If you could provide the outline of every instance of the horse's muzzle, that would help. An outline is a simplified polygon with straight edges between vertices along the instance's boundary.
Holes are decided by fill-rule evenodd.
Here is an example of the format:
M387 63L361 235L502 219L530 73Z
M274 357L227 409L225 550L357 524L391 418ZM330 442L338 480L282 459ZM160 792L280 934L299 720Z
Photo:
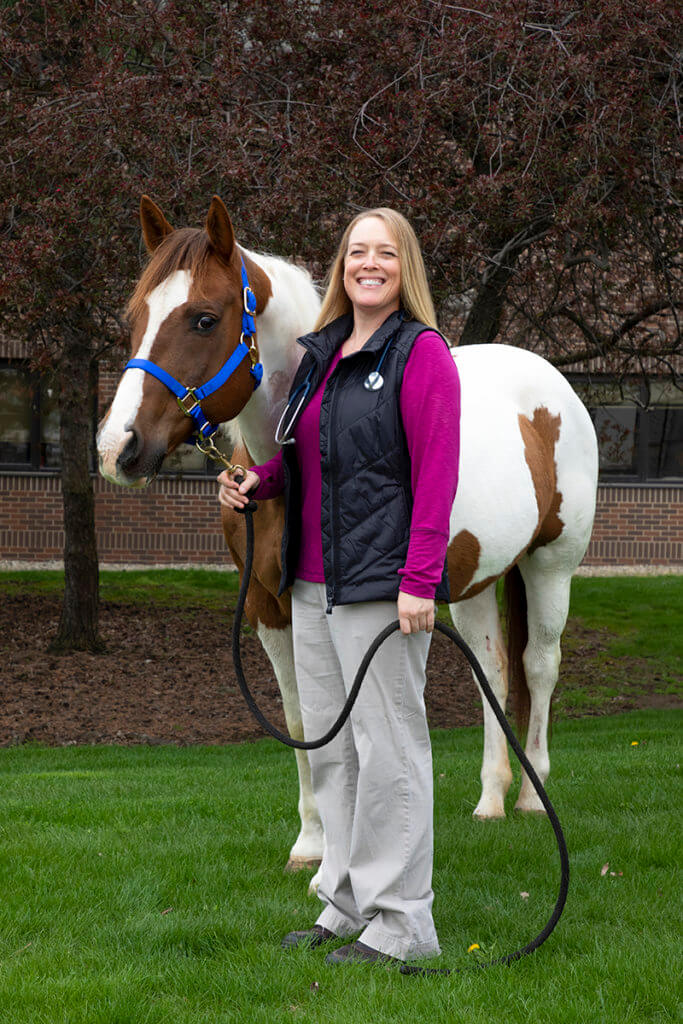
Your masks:
M165 446L157 444L145 444L139 432L134 428L130 428L130 436L116 459L116 481L130 485L143 481L148 482L158 474L167 453Z

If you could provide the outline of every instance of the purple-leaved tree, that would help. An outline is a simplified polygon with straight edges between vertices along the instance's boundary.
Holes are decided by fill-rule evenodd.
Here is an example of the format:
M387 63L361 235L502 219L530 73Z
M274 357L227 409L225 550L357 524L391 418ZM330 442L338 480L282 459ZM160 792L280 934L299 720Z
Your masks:
M136 210L143 191L157 198L176 224L201 223L209 196L220 193L245 245L300 258L320 278L348 215L369 205L394 205L412 220L422 241L443 326L459 344L501 340L536 349L560 365L580 366L597 355L614 375L674 371L681 350L679 197L675 194L675 136L680 127L678 13L674 0L593 0L587 3L411 0L360 5L344 0L250 0L249 4L128 0L6 4L0 14L0 226L3 260L0 327L6 336L28 341L36 366L54 371L60 395L66 586L57 646L97 648L97 566L89 453L92 400L98 362L126 343L121 313L141 262Z

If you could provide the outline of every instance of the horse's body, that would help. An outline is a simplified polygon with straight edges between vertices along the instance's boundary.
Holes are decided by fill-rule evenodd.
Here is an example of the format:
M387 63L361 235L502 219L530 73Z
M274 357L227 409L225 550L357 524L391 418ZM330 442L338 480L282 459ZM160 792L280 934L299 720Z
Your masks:
M476 654L502 706L508 694L508 654L502 635L496 599L496 580L520 572L526 594L523 660L530 700L527 754L543 782L549 773L547 730L550 700L558 676L561 634L566 623L571 576L585 553L592 527L597 479L597 444L589 415L564 378L546 362L526 350L488 344L452 351L460 374L462 400L460 480L451 518L448 558L452 620ZM143 234L153 257L131 303L133 353L151 357L194 385L216 369L236 345L239 335L234 306L239 303L239 254L224 207L214 199L207 221L207 233L173 232L158 209L146 199L142 207ZM319 299L306 273L282 261L242 251L257 302L256 316L259 357L264 369L262 385L254 392L245 372L239 373L201 406L213 423L230 420L236 446L232 459L245 465L259 464L276 453L275 428L302 352L294 339L310 330L319 309ZM126 373L98 435L101 470L107 478L129 486L151 477L164 455L187 437L192 428L163 384L136 368ZM300 739L302 730L293 662L289 597L277 598L283 510L280 499L261 503L255 517L256 555L246 612L275 668L290 732ZM511 776L504 736L485 704L485 732L481 798L474 812L479 818L501 817ZM290 853L290 866L317 862L322 854L323 833L313 799L306 755L298 750L301 831ZM235 563L243 570L245 538L243 517L223 509L223 529ZM201 308L219 316L218 325L203 344L193 325ZM543 810L535 792L524 776L516 807L521 810Z

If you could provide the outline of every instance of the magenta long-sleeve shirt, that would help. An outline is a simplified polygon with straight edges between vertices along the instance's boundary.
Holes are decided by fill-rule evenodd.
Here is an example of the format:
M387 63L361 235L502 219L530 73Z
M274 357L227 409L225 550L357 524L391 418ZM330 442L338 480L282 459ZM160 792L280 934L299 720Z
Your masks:
M405 566L399 571L401 591L415 596L432 599L442 575L449 534L450 514L458 483L460 422L460 382L454 361L440 335L426 329L415 340L405 367L400 394L400 409L411 461L411 479L413 499L409 546ZM295 426L294 434L302 482L302 524L300 554L296 576L307 581L324 583L321 529L320 411L324 387L341 357L340 346L320 384ZM274 498L284 490L283 456L279 453L265 464L252 467L262 481L253 496L258 499Z

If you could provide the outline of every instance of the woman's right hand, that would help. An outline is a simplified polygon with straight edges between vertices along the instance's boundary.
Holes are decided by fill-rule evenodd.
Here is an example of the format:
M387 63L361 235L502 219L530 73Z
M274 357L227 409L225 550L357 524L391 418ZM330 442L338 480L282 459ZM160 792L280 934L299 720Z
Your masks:
M257 473L247 470L243 480L239 485L229 474L226 469L217 478L219 485L218 501L224 506L231 509L243 509L249 501L248 493L260 484L261 480Z

